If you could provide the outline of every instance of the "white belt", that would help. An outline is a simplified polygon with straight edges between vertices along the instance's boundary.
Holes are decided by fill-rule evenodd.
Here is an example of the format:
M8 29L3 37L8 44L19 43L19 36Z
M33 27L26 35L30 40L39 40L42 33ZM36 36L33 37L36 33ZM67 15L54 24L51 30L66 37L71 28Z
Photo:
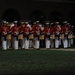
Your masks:
M69 33L64 33L67 35Z

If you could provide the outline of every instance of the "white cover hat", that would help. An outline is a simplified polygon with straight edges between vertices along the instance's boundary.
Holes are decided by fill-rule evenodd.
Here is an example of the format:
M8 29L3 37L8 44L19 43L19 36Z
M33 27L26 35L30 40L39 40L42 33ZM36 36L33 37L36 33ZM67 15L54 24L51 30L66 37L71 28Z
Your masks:
M62 22L65 23L67 23L67 21Z
M59 24L59 22L55 22L55 24Z
M4 21L2 22L6 24L8 22Z
M53 25L53 23L50 23L50 25Z
M35 21L38 23L39 23L39 21Z
M25 24L28 24L28 22L25 22Z
M14 21L14 23L17 23L19 21Z
M48 22L44 23L48 25L50 23Z
M21 22L21 24L24 24L24 22Z

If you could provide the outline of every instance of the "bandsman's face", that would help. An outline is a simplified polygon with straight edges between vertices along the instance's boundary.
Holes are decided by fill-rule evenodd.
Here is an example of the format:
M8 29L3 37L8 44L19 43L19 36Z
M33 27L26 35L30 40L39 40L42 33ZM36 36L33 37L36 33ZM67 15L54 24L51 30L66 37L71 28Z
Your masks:
M46 26L49 27L48 23Z
M25 25L26 24L23 24L23 28Z

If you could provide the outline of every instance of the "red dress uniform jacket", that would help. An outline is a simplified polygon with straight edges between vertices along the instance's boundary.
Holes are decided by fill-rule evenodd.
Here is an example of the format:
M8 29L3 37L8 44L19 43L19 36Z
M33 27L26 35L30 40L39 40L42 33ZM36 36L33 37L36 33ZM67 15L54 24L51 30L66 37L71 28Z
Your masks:
M7 34L9 31L10 30L8 26L1 26L1 32L0 30L2 36L3 35L7 35Z
M37 25L34 25L32 28L32 29L34 32L34 37L37 37L35 36L40 35L41 29L41 27Z
M65 34L69 34L68 33L70 29L68 25L63 25L61 28L61 32Z
M45 36L45 37L50 36L53 32L53 28L52 27L48 28L50 27L46 27L44 28Z
M46 27L44 28L45 34L52 34L53 32L53 27Z
M49 35L50 33L50 28L49 27L45 27L45 29L44 30L46 35Z
M11 29L11 33L12 31L13 36L18 36L20 31L20 28L17 26L13 26Z
M61 27L59 25L55 25L54 27L54 31L57 36L58 33L59 35L61 31Z
M27 25L23 27L22 26L23 32L24 37L25 36L29 35L30 31L30 29Z

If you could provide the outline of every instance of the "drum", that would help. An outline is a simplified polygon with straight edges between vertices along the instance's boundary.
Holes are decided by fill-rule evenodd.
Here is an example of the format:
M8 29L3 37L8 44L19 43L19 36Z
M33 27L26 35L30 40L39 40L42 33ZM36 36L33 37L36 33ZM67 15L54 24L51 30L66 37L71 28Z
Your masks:
M73 38L73 34L69 34L68 38L72 39Z
M61 34L61 39L64 39L64 34Z
M11 34L8 34L7 37L7 39L11 40Z
M32 33L31 35L30 33L29 38L29 39L33 39L34 38Z
M40 40L44 40L44 34L42 35L40 35Z
M55 34L52 34L52 39L55 39Z
M23 34L20 34L18 37L18 39L23 39Z

